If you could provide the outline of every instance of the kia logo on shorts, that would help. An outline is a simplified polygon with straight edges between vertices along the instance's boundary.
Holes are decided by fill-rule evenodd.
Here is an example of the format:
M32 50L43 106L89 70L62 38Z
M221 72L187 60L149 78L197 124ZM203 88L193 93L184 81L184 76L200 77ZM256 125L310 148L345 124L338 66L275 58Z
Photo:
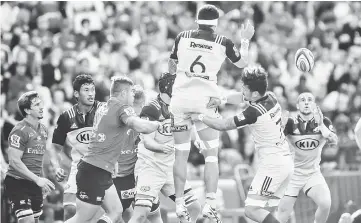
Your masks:
M312 150L316 149L319 145L319 141L311 138L306 138L295 142L296 147L302 150Z
M77 141L79 141L79 142L84 144L88 144L90 143L91 135L92 131L90 130L85 130L87 131L83 131L79 133L76 137Z

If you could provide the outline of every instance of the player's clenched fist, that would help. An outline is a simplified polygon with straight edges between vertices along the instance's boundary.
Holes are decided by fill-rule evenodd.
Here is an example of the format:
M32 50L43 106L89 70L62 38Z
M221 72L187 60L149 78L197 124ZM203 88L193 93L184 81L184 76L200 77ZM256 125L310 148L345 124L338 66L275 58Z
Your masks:
M37 181L36 182L37 185L42 188L46 191L50 191L55 189L55 185L49 180L45 178L39 177Z
M242 39L246 39L250 40L253 36L255 32L254 26L251 24L249 20L248 20L246 25L242 24L241 27L241 37Z
M56 179L59 183L60 182L64 180L66 176L65 171L61 168L57 168L56 171Z

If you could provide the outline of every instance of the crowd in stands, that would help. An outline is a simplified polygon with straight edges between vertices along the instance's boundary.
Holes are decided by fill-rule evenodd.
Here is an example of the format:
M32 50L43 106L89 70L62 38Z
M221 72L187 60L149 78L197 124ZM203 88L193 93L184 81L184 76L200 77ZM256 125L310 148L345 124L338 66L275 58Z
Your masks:
M51 134L58 116L74 104L72 82L77 74L88 73L92 75L96 84L96 100L105 101L109 96L110 77L117 75L127 75L144 88L147 96L154 97L157 93L157 81L161 73L168 70L168 60L175 38L179 32L189 29L196 29L195 17L198 6L206 2L104 2L98 1L66 2L48 1L10 2L2 1L0 6L1 28L1 140L2 158L6 160L7 138L12 128L21 118L17 108L17 100L22 93L29 90L36 90L41 96L45 104L45 109L43 123L48 127ZM324 170L351 170L360 169L361 156L354 139L353 129L357 121L361 116L361 2L211 2L222 10L217 32L230 38L240 47L240 26L248 20L255 26L256 31L251 43L249 60L251 65L257 64L262 66L269 72L269 90L275 93L283 108L295 116L296 108L296 100L299 93L308 91L314 94L322 110L332 121L340 141L336 149L327 148L323 150L322 161ZM221 176L227 177L237 163L254 164L254 147L247 128L222 133L222 149L220 155ZM227 61L219 72L218 83L224 91L240 90L240 70ZM315 65L311 73L301 73L294 65L294 55L297 49L303 47L309 48L315 56ZM193 148L189 161L191 178L201 178L204 161L197 149ZM224 117L232 116L243 109L245 105L233 106L225 105L220 110ZM2 179L6 167L2 166Z

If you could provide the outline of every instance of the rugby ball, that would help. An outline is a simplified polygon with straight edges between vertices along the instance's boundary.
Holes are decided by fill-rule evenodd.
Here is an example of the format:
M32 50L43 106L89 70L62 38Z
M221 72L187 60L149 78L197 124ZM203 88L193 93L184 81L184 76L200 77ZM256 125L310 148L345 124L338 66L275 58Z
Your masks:
M303 72L307 72L311 71L314 65L314 57L312 53L309 49L305 48L302 48L298 49L295 55L295 60L296 66L299 70Z

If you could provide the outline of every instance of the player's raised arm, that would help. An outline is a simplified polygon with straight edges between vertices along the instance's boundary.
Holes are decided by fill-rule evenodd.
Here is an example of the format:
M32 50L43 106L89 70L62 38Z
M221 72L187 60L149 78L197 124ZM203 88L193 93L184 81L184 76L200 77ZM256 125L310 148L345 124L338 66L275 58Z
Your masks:
M249 48L250 40L253 36L255 31L253 24L252 26L248 20L246 25L242 24L241 29L241 48L239 52L238 51L232 42L230 40L226 45L226 52L227 56L233 63L235 65L240 68L245 68L248 64Z
M175 39L175 40L171 53L170 57L168 61L168 65L169 73L171 74L175 74L177 70L178 58L178 54L177 56L178 50L178 46L182 33L183 32L179 33Z
M360 150L361 150L361 117L356 125L355 130L355 136L356 142Z

